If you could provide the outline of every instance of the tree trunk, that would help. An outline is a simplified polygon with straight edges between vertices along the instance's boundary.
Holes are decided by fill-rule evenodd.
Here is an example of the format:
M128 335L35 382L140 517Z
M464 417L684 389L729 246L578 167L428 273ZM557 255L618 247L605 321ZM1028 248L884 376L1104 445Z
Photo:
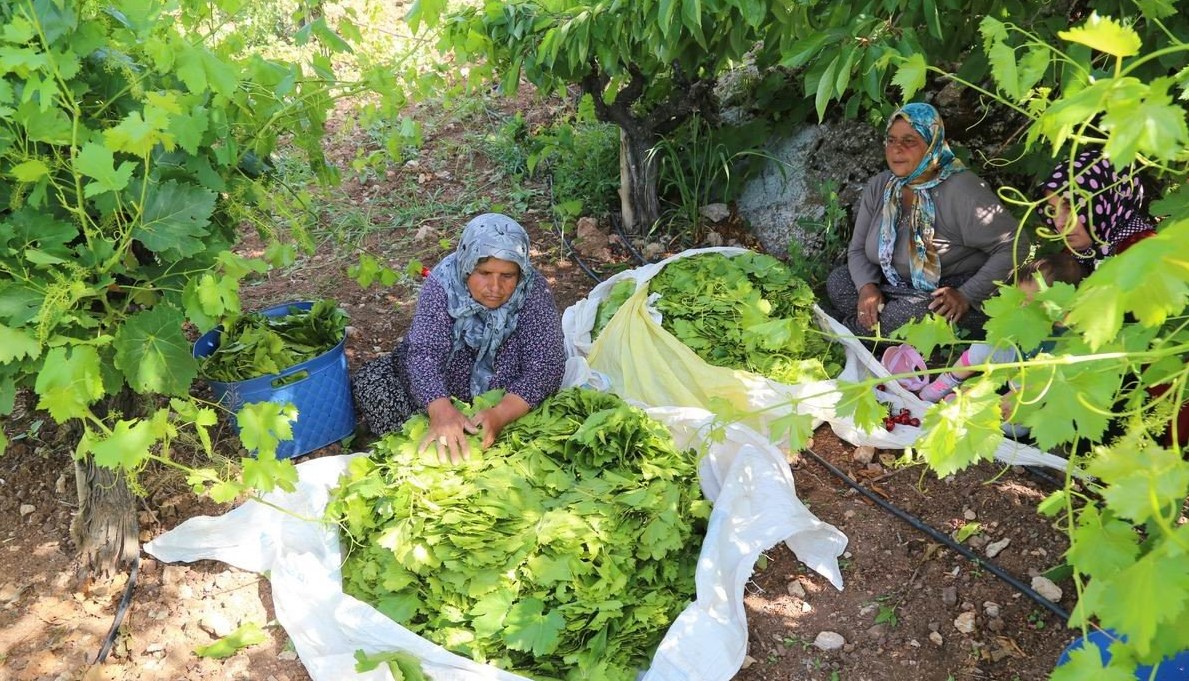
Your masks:
M87 573L102 576L114 574L132 563L139 554L138 524L134 497L122 471L98 467L91 456L75 462L76 485L80 507L71 527L72 537L79 551L83 566Z
M622 221L625 229L630 235L643 236L656 224L660 217L660 208L658 190L659 164L650 152L656 141L656 135L638 131L631 132L621 126L621 147L620 160L621 182L619 191L621 202Z
M99 467L90 456L75 462L75 477L79 503L79 509L71 526L71 535L79 552L83 567L88 575L105 576L122 571L139 556L139 529L134 495L122 470ZM110 398L101 409L109 416L128 418L138 415L137 397L130 389L126 389Z

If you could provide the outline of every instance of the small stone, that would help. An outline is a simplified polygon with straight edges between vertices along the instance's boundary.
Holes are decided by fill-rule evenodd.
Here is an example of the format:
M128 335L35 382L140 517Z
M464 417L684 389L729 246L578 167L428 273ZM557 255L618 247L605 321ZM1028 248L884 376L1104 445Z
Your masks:
M801 607L802 613L808 613L812 611L812 607L807 601L803 601Z
M870 604L865 605L860 609L859 614L861 616L867 616L873 614L877 609L877 605L873 603L868 603Z
M21 504L19 508L19 512L21 517L25 517L35 512L36 508L34 505L28 504Z
M1000 618L996 618L991 620L988 624L988 628L995 633L999 633L1003 631L1006 627L1004 620Z
M975 520L978 517L974 510L967 508L963 512L963 516L966 520L971 521Z
M954 606L957 602L957 586L948 586L942 589L942 597L943 603L947 606Z
M849 520L853 518L856 514L855 510L849 509L843 513L844 520Z
M1060 587L1056 585L1053 581L1043 576L1038 576L1032 577L1031 584L1032 589L1047 599L1055 603L1061 600L1063 593Z
M741 669L746 669L756 663L756 659L749 655L745 656Z
M936 631L932 631L929 635L929 640L937 646L941 646L944 642L943 638L940 633Z
M287 650L283 651L277 655L277 659L284 661L295 661L298 657L296 651Z
M788 583L787 588L789 595L798 598L803 599L807 596L803 586L799 580L793 580Z
M961 633L968 634L975 632L976 617L974 612L967 611L960 614L953 622L954 627Z
M712 203L701 207L698 212L708 220L715 223L723 221L730 216L730 209L725 203Z
M857 463L865 466L871 463L875 457L875 448L871 446L857 446L852 455L852 459Z
M998 604L991 601L983 602L983 612L990 618L997 618L1000 614L1000 608Z
M67 481L66 474L62 473L57 479L55 485L55 492L58 494L64 494L66 491L66 485Z
M824 651L831 651L841 649L846 643L845 639L841 634L830 631L821 631L815 638L813 645L818 648Z
M217 638L221 638L231 633L235 628L227 617L218 612L208 612L199 620L199 628Z
M1010 538L1004 538L1004 539L988 544L985 550L987 557L992 558L996 557L1000 552L1008 546L1011 542Z
M868 628L865 633L870 640L878 640L884 637L887 632L887 625L884 623L879 623Z

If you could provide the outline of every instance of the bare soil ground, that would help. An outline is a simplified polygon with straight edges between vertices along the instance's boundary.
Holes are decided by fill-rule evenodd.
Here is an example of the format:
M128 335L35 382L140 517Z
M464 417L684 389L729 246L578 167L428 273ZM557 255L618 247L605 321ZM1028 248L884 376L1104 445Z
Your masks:
M751 650L737 681L946 679L1032 680L1046 678L1072 633L1056 617L1014 587L856 493L806 454L791 463L799 495L821 519L842 529L851 541L842 563L847 587L838 592L781 546L767 553L746 589ZM68 528L76 506L70 442L32 405L24 404L3 426L13 443L0 461L0 681L235 679L302 681L310 679L282 629L275 624L268 579L213 562L165 566L143 555L131 602L106 661L95 662L127 582L127 575L82 582ZM334 297L352 317L347 349L352 368L391 349L410 321L416 294L416 277L363 290L346 275L346 267L366 250L400 271L413 258L431 266L446 253L438 240L452 238L473 212L501 205L529 228L534 240L533 260L549 281L562 309L583 297L594 283L570 258L551 222L547 193L539 184L513 213L499 169L467 143L476 120L446 118L427 137L420 159L375 175L350 175L336 191L341 209L322 215L323 234L337 233L346 208L356 207L372 224L353 239L323 237L316 252L289 268L245 284L243 295L248 310L291 300ZM990 544L1004 545L993 561L1023 582L1059 563L1067 544L1063 533L1035 513L1035 504L1050 490L1048 482L1025 471L985 463L943 480L917 466L897 467L896 452L877 452L871 463L856 460L855 449L824 428L816 434L813 450L872 489L873 493L945 533L980 527L965 543L981 557ZM142 474L141 538L144 542L195 515L223 513L228 508L192 496L178 474L154 468ZM247 621L265 626L266 640L222 660L199 657L192 651ZM330 153L341 167L370 143L362 132L342 131ZM391 223L391 214L419 203L469 207L467 211L430 213L407 224ZM521 107L533 126L550 115L549 109L522 98L487 114L498 117ZM240 448L233 432L225 428L218 449L231 458ZM824 631L839 634L844 643L833 651L813 644ZM608 261L603 266L631 264L613 237ZM255 235L247 235L241 249L248 254L262 247ZM1072 584L1058 581L1065 593L1060 606L1072 608ZM338 444L298 460L342 452ZM753 245L746 235L734 230L736 242Z

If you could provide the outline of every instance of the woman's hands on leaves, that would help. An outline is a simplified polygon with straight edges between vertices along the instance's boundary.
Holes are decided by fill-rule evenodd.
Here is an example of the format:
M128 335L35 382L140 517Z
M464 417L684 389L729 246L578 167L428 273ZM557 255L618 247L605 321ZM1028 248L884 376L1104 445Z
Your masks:
M423 453L431 446L435 446L440 460L444 463L459 463L470 456L470 452L466 434L478 432L478 427L455 407L448 396L432 400L426 407L430 422L426 437L422 440L419 451Z
M884 298L877 285L873 283L867 283L860 288L858 294L858 302L856 310L858 324L866 329L872 329L879 323L879 314L883 307Z
M507 393L496 406L479 411L468 421L477 431L482 433L482 447L486 449L492 445L499 434L506 425L527 414L531 407L523 398L511 393Z
M930 310L951 322L958 322L967 314L971 307L969 300L957 289L950 287L941 287L931 293L933 299L928 306Z
M418 450L423 453L432 446L436 447L439 458L443 463L459 463L470 456L467 434L482 433L482 448L486 449L492 445L505 426L528 413L531 407L524 399L509 392L493 407L481 410L469 419L457 409L449 398L438 398L429 403L427 410L430 421L429 429Z

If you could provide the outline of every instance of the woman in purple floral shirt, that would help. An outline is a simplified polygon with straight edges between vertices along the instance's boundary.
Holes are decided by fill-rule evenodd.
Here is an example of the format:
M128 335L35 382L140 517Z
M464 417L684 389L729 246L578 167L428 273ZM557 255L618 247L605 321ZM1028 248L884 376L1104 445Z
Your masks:
M566 357L560 317L547 282L529 265L529 237L521 225L504 215L489 213L473 218L464 229L457 250L441 261L424 281L410 331L393 352L363 366L352 379L355 402L372 432L380 435L398 429L413 413L424 410L431 421L422 449L435 445L441 458L457 462L469 455L466 434L481 433L483 448L491 445L505 426L527 413L560 388ZM467 419L451 402L452 397L468 402L478 395L497 387L506 390L500 403Z

